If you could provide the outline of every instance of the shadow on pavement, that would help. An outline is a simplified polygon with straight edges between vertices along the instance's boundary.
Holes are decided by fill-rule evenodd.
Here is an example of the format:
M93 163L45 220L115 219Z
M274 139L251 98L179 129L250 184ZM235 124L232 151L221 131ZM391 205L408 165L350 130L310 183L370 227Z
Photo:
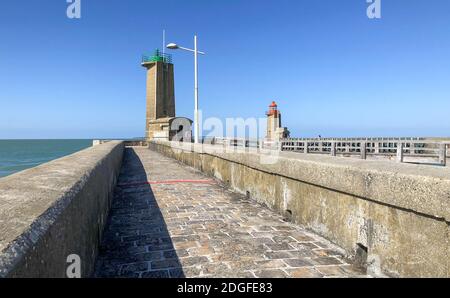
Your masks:
M173 244L164 219L150 185L146 183L148 181L147 174L143 165L133 148L126 148L122 168L114 194L114 197L100 247L99 255L97 259L94 277L108 278L113 277L142 278L180 278L185 277L183 270Z

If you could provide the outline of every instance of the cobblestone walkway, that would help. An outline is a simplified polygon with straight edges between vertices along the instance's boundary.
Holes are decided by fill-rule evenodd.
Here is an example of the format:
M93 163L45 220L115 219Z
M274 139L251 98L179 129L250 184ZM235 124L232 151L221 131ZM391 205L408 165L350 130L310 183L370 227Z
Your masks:
M95 276L100 277L326 277L365 276L361 272L346 263L337 249L323 239L295 225L283 221L282 217L260 205L228 190L215 181L192 169L145 148L127 148L112 207L97 261Z

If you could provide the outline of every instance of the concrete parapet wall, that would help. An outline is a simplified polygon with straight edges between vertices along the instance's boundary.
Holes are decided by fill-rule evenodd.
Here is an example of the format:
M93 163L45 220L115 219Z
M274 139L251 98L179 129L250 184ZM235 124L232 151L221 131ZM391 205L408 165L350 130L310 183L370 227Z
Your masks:
M91 276L102 232L112 199L113 190L121 167L124 147L123 142L112 141L74 154L10 176L0 179L0 277L66 277L68 255L76 254L80 257L82 278Z
M143 146L147 147L148 146L148 142L144 140L122 140L124 144L125 147L136 147ZM95 146L110 142L115 140L93 140L93 146Z
M288 216L294 221L325 237L345 249L350 257L363 254L367 247L367 264L369 273L400 277L449 277L450 171L449 167L392 163L388 161L369 161L326 156L310 155L283 152L275 156L254 149L226 150L220 146L185 144L171 142L155 141L150 143L150 148L194 167L225 182L233 189L245 194L275 210Z

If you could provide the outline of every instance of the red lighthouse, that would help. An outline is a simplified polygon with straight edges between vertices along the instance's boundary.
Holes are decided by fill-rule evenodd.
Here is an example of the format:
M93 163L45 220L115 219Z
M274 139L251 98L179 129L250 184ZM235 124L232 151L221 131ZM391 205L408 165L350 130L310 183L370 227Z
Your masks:
M273 116L278 117L279 115L278 107L275 101L272 101L272 103L269 107L269 109L266 113L267 116Z
M275 140L277 140L288 137L289 133L287 129L282 127L281 122L281 114L275 101L272 101L271 106L270 104L269 109L266 113L267 119L267 128L266 139Z

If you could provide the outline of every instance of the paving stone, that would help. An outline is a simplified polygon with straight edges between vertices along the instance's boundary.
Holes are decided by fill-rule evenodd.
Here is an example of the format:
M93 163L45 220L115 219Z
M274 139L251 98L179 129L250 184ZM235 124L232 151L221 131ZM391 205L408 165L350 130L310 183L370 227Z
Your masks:
M293 258L308 258L317 257L317 256L314 252L314 251L306 249L301 249L303 250L292 250L288 252L291 256Z
M145 278L218 277L252 278L257 277L331 277L346 276L365 277L364 273L341 260L340 253L320 237L305 231L300 227L283 221L282 217L267 208L225 188L221 183L212 182L207 184L185 183L158 184L131 186L137 183L148 181L191 180L212 180L196 170L161 155L146 148L126 148L121 172L118 183L122 187L116 187L110 213L106 225L95 270L95 277L141 277Z
M206 263L201 265L201 273L204 275L219 274L220 272L224 272L229 270L230 268L228 264L224 262L219 262L217 263Z
M185 278L186 276L182 268L175 268L177 269L172 269L168 270L169 276L167 277L174 278Z
M140 263L135 263L123 265L120 271L120 275L124 275L138 272L147 271L149 268L148 262L138 262Z
M339 260L333 257L319 257L317 258L313 258L312 260L315 264L324 265L338 265L343 263Z
M279 244L288 243L286 244L292 243L296 240L295 239L289 236L274 236L272 239L275 243Z
M151 268L152 270L157 269L177 268L181 267L181 263L180 263L179 259L166 259L164 260L160 260L151 262Z
M308 268L302 267L304 268L289 269L285 269L289 276L295 278L319 278L324 276L319 272L313 268Z
M291 246L287 243L276 243L274 244L268 243L266 244L265 244L270 250L275 251L291 250L294 248Z
M309 242L292 243L291 241L290 245L294 248L298 250L307 250L320 249L316 244Z
M271 231L273 232L274 230L275 229L270 226L256 226L253 228L257 231L262 232L266 231L267 233L267 231L271 232Z
M141 275L137 272L127 272L125 273L120 275L120 278L139 278L140 276Z
M191 257L181 258L180 261L183 266L183 267L188 266L198 265L206 263L210 262L209 261L209 259L207 257L203 256L194 256L196 257Z
M161 251L153 251L155 252L151 252L140 254L136 254L135 257L136 261L149 261L160 260L163 258L162 253Z
M198 247L199 245L197 241L188 241L184 242L180 242L174 243L174 247L177 249L187 249L195 247Z
M335 256L343 257L343 254L334 250L328 249L314 249L313 252L316 256L322 257L326 257Z
M286 225L282 225L284 226L274 226L273 228L277 231L295 231L296 229L296 228Z
M271 238L267 237L264 237L260 238L253 238L252 241L255 241L253 242L263 244L270 243L275 243Z
M167 270L157 270L153 271L150 271L142 273L142 277L145 278L169 278L169 271ZM183 277L185 276L181 276L179 277Z
M200 239L199 235L189 235L185 236L180 236L172 237L172 242L176 243L179 242L190 242L199 241Z
M301 233L293 233L291 236L291 237L300 242L310 242L314 240L314 239L308 236Z
M208 246L202 246L200 247L190 248L189 250L189 254L192 256L204 256L211 255L215 253L215 251L212 247Z
M292 256L293 255L288 252L284 251L279 251L275 252L266 252L265 255L268 259L282 259L291 258Z
M95 276L99 276L99 273L101 273L101 277L109 278L112 277L118 277L120 274L120 268L118 265L114 264L109 264L101 260L98 260L97 263L98 268L98 272Z
M287 267L286 263L285 263L280 259L276 259L278 260L270 260L256 261L255 267L258 268L262 269L279 268Z
M126 248L126 252L129 254L137 254L147 252L147 250L146 246L131 246Z
M265 231L263 232L251 232L251 235L256 238L270 238L274 236L275 235L276 235L273 231L269 232L270 231Z
M356 266L350 265L340 265L341 269L346 272L347 276L354 277L368 277L366 274L367 269L361 268L357 268Z
M235 278L240 279L256 278L255 274L254 274L250 271L237 271L239 272L233 271L228 270L226 271L220 272L219 274L213 275L210 277L219 278Z
M267 269L269 270L264 270L256 271L253 273L257 276L255 277L264 278L284 278L289 276L284 272L284 271L276 269Z
M184 249L180 249L178 250L174 250L164 251L163 253L163 257L167 259L171 259L185 257L189 255L188 251Z
M308 259L284 259L283 261L291 267L304 267L313 266L313 264L312 262L307 260Z

